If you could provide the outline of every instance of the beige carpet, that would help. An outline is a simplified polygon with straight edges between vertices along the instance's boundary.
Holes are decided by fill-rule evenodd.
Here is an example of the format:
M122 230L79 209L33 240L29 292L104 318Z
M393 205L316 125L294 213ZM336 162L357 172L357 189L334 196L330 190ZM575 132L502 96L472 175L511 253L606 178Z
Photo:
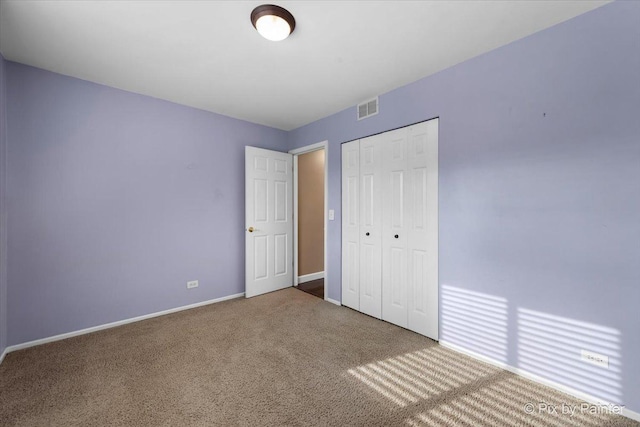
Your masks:
M424 337L342 307L338 307L297 290L289 289L250 299L240 299L199 308L8 354L0 369L0 425L37 426L222 426L245 425L265 426L298 425L512 426L517 425L558 426L640 425L620 416L578 414L570 415L539 414L527 415L524 404L581 405L578 400L453 352Z

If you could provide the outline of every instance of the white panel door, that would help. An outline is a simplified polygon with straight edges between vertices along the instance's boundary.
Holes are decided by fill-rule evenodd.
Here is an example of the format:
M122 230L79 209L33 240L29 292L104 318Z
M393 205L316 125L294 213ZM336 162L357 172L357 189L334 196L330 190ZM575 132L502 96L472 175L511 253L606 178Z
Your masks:
M435 119L410 127L408 131L408 172L411 182L409 231L407 244L408 250L408 328L433 339L438 340L438 120Z
M342 304L356 310L360 310L359 265L359 246L360 242L359 233L360 211L359 183L360 179L359 156L360 147L359 139L342 145Z
M383 150L382 192L384 196L382 231L382 319L406 328L408 324L407 294L408 278L407 245L409 228L407 224L409 219L410 209L408 197L410 197L410 179L407 168L407 153L408 147L407 138L408 130L404 128L384 133Z
M377 135L360 140L360 244L359 248L360 256L360 311L376 318L381 318L381 290L382 270L381 265L382 247L382 190L381 186L382 164L382 144L383 136Z
M292 206L292 155L253 147L246 147L245 156L245 190L246 244L245 248L246 272L246 298L292 286L293 281L292 264L293 221Z

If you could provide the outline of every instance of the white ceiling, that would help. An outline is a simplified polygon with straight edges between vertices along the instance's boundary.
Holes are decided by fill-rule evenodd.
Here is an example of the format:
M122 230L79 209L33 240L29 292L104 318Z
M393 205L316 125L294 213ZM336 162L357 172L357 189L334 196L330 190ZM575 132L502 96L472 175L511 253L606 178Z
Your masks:
M260 37L251 25L249 14L262 1L84 1L2 0L0 4L0 50L7 59L86 80L286 130L296 128L393 89L603 5L603 1L276 1L295 16L296 28L291 37L281 42L270 42Z

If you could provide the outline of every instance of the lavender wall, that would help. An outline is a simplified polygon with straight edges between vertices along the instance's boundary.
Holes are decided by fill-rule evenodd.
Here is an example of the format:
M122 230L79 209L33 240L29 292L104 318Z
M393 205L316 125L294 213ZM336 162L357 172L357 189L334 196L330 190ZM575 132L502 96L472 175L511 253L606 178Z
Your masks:
M381 96L380 114L358 123L352 108L288 133L113 89L0 60L0 177L7 173L7 204L0 184L0 241L8 236L8 267L0 275L0 347L24 342L244 291L243 147L248 144L282 151L329 139L329 205L340 219L340 143L438 116L440 120L440 241L441 339L640 412L640 316L636 315L640 292L640 94L640 2L616 2L552 28ZM329 222L328 297L340 300L340 222ZM592 350L610 357L610 370L594 367L578 360L580 349ZM201 287L187 292L185 281L199 278Z
M9 329L8 345L11 345L193 303L244 292L244 145L286 150L285 132L75 79L7 61L9 142L8 201L10 224L8 237ZM186 290L186 281L199 279L199 289Z
M587 393L640 410L640 207L640 2L616 2L381 96L379 115L357 123L354 107L288 133L290 149L329 139L329 206L340 219L340 143L440 116L440 325L441 339ZM340 221L329 222L329 298L340 300ZM579 360L581 348L610 356L610 370L594 367Z
M7 143L6 99L6 80L5 61L1 54L0 57L0 358L7 346L7 334L8 330L7 325L7 220L6 194L6 169L7 163L6 159Z

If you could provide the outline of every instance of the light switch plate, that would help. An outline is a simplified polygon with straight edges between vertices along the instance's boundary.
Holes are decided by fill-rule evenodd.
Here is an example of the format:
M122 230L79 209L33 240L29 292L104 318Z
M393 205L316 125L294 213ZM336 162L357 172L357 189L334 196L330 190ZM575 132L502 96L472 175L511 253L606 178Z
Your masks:
M335 219L335 211L332 209L330 209L329 212L329 220L332 221Z

